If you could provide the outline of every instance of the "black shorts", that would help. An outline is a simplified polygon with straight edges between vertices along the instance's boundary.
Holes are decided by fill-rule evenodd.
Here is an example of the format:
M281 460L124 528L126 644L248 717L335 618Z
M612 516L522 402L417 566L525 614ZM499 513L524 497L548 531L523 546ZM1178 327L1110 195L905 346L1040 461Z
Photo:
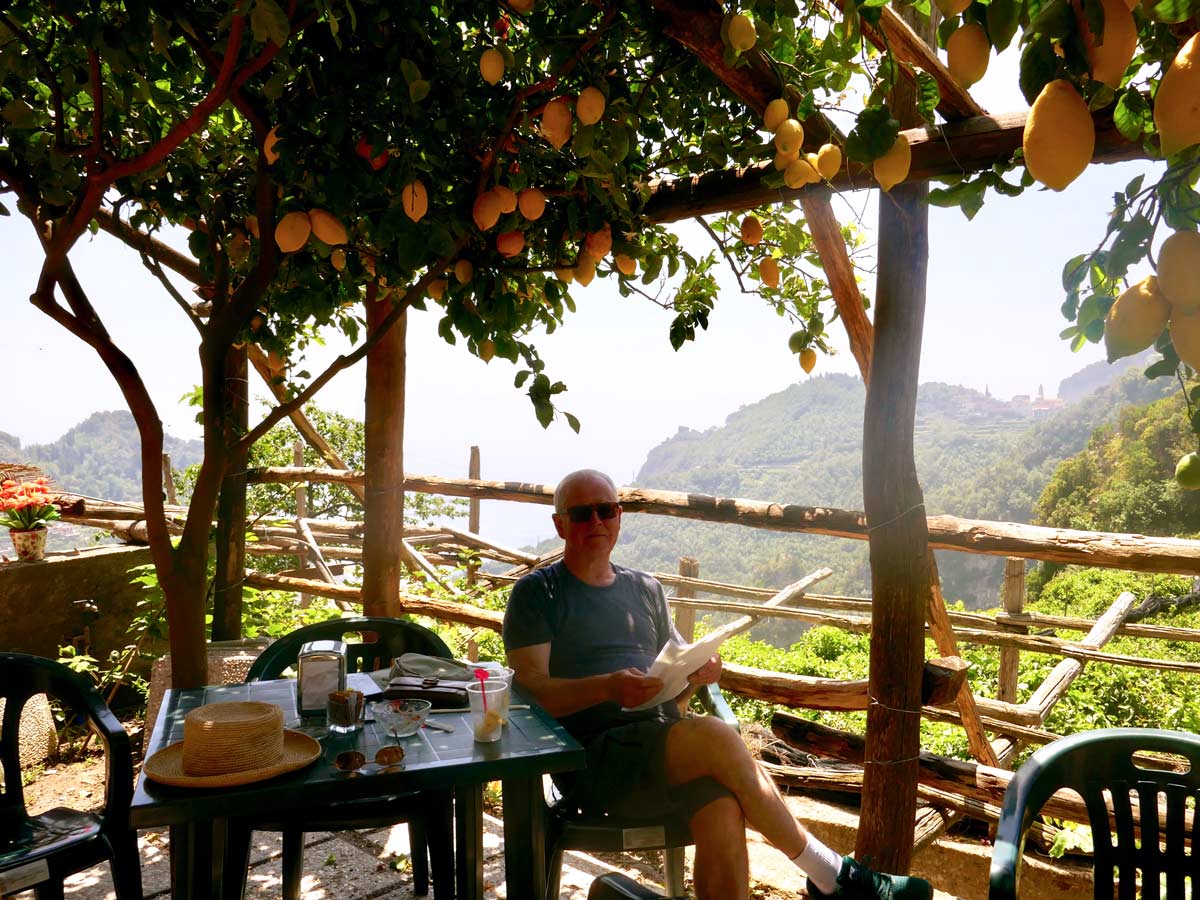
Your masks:
M666 745L668 732L680 719L658 717L615 727L602 733L587 744L587 766L585 771L556 776L556 782L564 794L563 802L576 807L583 812L641 819L654 819L678 815L688 820L703 807L722 797L732 796L731 792L715 779L707 777L676 785L668 783L666 771Z

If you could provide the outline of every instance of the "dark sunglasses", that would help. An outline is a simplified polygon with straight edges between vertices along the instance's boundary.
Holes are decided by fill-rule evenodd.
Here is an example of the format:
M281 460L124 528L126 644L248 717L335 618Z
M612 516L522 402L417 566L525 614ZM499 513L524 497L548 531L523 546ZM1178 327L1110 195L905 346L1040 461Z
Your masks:
M590 522L592 518L593 512L602 520L610 520L616 517L621 510L620 504L615 502L603 502L599 503L579 505L568 507L566 511L566 515L572 523L579 524Z

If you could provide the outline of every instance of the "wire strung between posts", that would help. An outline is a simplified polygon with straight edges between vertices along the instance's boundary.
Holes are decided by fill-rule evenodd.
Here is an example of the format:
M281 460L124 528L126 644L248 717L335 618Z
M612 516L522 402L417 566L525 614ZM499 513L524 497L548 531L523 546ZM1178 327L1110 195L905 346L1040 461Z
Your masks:
M866 529L867 533L871 533L894 523L906 517L915 511L924 509L924 502L919 502L891 518L875 525L868 525Z

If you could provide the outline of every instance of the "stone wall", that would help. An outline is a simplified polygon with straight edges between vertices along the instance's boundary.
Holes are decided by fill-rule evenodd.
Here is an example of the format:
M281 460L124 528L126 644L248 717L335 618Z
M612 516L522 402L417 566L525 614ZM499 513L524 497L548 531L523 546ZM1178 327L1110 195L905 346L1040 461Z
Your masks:
M91 655L104 661L112 650L119 650L129 643L126 634L144 592L141 585L130 584L130 568L151 563L149 551L145 547L105 546L78 551L48 554L43 562L0 564L0 650L28 653L52 659L59 657L59 646L73 642L90 648Z

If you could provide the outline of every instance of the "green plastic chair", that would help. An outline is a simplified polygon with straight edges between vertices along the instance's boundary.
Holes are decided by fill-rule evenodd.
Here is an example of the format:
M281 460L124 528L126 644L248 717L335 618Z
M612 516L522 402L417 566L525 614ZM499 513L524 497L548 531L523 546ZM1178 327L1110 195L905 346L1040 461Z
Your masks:
M1200 818L1200 736L1166 730L1115 728L1084 732L1052 742L1036 751L1014 776L1006 792L992 857L989 900L1004 900L1018 897L1019 869L1027 828L1049 797L1063 787L1077 792L1086 804L1094 841L1094 897L1121 900L1181 900L1200 891ZM1170 753L1186 759L1191 767L1184 773L1149 767L1133 759L1135 752ZM1138 836L1130 798L1135 796L1141 811L1141 830ZM1104 792L1111 797L1114 825L1110 827ZM1186 821L1189 805L1194 819Z

